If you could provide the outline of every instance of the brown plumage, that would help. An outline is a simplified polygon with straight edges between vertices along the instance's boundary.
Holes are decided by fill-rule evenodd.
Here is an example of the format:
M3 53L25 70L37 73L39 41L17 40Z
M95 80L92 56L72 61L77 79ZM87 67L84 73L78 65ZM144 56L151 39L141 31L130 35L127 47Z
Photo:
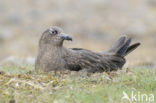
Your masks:
M63 33L61 29L57 27L53 27L51 28L46 30L42 35L39 42L39 49L37 58L35 64L35 70L42 70L47 72L52 71L63 71L67 69L68 70L77 71L84 70L91 73L98 72L110 71L115 70L122 68L126 61L124 57L129 53L135 49L140 45L140 43L136 43L130 46L131 40L131 38L126 38L126 36L121 37L108 51L102 52L92 52L92 51L80 48L65 48L63 45L64 40L72 40L72 38Z

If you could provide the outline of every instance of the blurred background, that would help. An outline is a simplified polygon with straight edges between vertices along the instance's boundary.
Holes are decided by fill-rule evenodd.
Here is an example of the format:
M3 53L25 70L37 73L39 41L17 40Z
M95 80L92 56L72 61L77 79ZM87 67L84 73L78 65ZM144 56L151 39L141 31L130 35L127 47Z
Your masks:
M156 8L156 0L0 0L0 64L11 63L19 63L24 62L32 64L34 63L34 59L37 54L38 46L38 42L41 35L44 30L52 26L57 26L61 27L64 31L73 37L73 42L65 42L65 46L70 48L75 47L80 47L84 48L89 49L96 52L97 51L107 50L120 36L124 35L128 35L133 38L133 42L140 42L143 44L133 52L127 56L128 61L126 65L148 65L152 66L156 64Z

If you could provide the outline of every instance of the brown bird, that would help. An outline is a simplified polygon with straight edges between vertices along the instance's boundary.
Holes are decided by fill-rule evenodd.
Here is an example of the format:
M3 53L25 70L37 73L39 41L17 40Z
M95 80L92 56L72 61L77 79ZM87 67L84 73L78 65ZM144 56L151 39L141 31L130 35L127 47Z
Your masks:
M124 57L135 49L140 45L140 43L136 43L130 46L131 40L131 38L127 38L126 36L122 36L108 51L102 52L92 52L92 51L80 48L65 48L63 45L64 40L71 40L72 42L72 38L64 33L63 33L61 29L57 27L50 27L52 28L46 30L42 35L39 41L39 50L37 58L35 64L35 70L42 70L47 72L52 71L65 71L63 70L79 71L84 70L90 73L99 72L118 70L118 69L122 68L126 61Z

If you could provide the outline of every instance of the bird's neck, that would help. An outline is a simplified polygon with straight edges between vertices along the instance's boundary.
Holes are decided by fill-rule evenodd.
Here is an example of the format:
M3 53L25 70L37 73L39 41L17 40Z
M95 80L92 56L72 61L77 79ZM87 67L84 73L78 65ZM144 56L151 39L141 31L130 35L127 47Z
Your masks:
M56 54L61 55L62 55L66 53L67 51L67 49L62 46L55 46L51 45L47 44L49 45L43 45L39 47L40 51L40 52L45 53L51 53L55 55L58 55Z

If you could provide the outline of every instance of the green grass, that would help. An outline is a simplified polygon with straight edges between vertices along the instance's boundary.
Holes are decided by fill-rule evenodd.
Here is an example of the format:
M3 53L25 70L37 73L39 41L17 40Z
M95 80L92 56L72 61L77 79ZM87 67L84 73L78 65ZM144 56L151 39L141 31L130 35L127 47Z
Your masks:
M135 93L139 92L143 94L147 94L148 95L152 93L155 97L156 95L156 69L144 68L132 68L120 70L116 72L106 73L99 73L91 74L71 72L61 73L35 73L33 70L33 66L30 66L26 65L22 67L20 66L10 65L6 65L8 66L1 66L0 69L1 72L0 77L0 103L56 103L129 103L127 100L121 101L121 99L123 95L123 91L127 93L130 97L132 91L136 92ZM143 102L137 102L140 103L145 103Z

